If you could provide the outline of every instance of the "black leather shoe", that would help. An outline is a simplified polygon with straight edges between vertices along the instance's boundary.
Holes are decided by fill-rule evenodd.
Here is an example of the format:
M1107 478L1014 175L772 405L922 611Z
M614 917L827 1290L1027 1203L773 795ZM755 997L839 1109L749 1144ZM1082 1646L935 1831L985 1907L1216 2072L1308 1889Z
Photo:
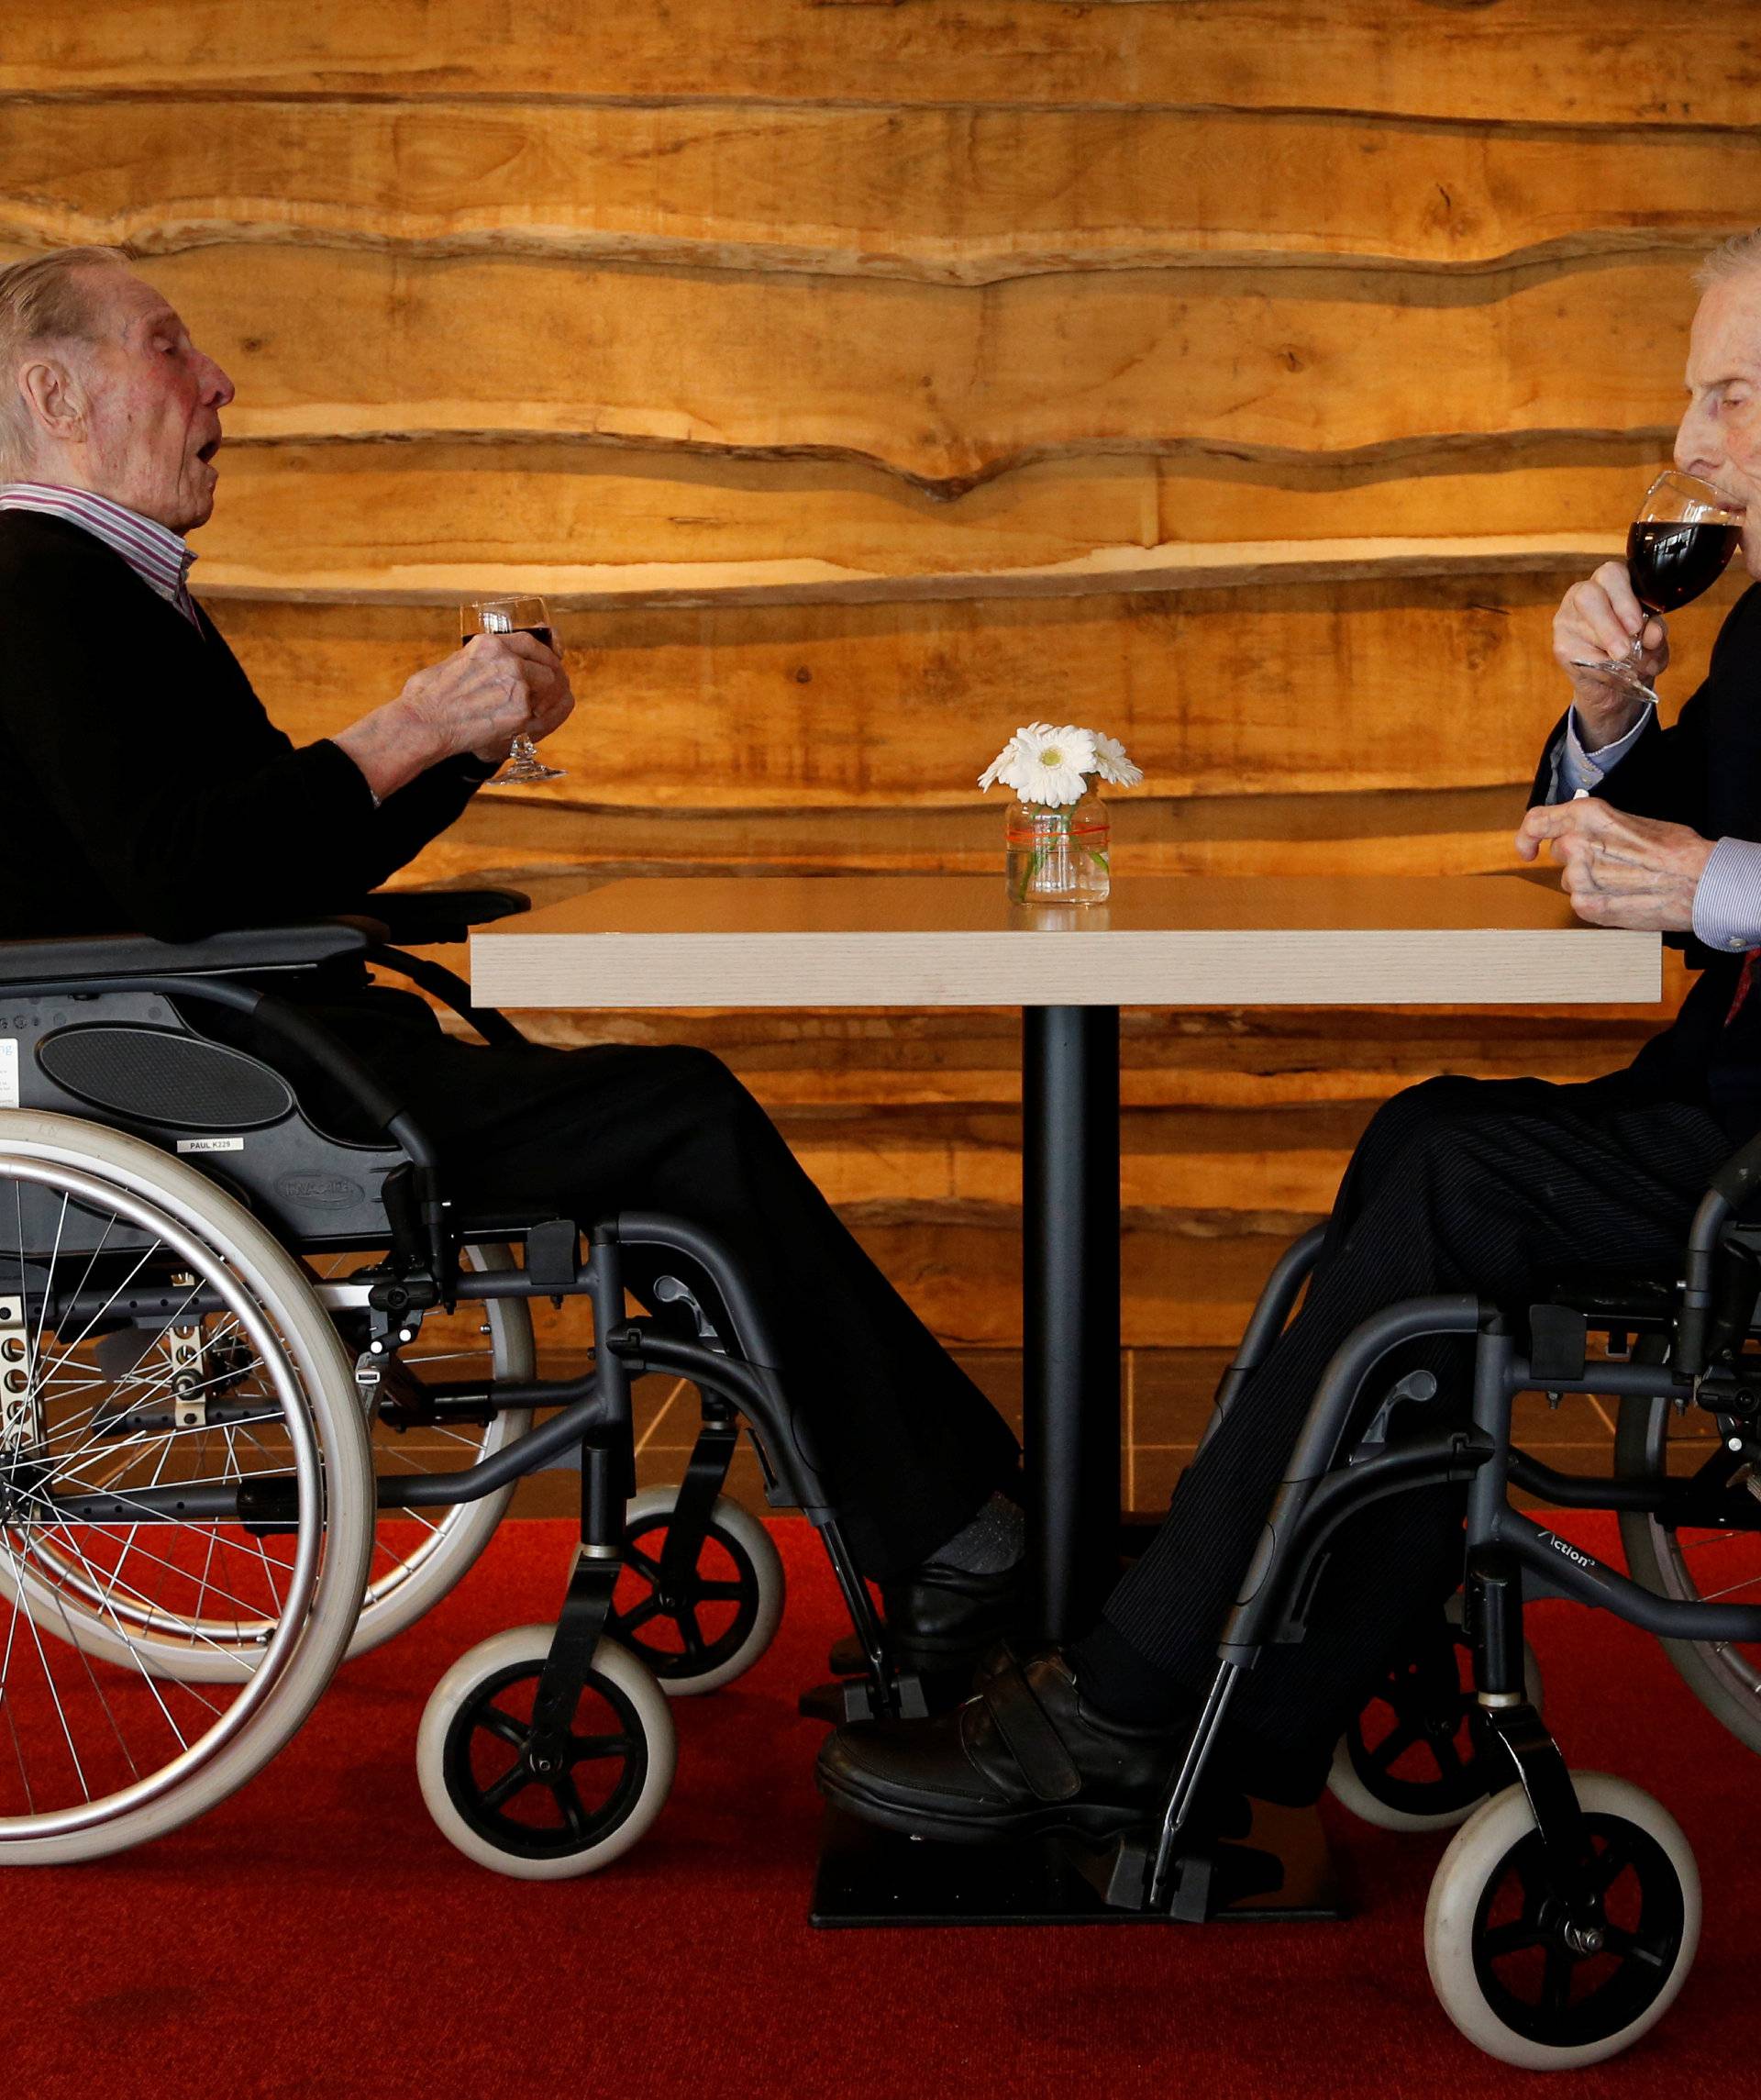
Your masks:
M968 1673L997 1641L1020 1634L1024 1617L1024 1582L1023 1563L1000 1573L976 1574L931 1562L903 1577L880 1583L884 1618L893 1656L903 1666L924 1673ZM861 1673L866 1661L853 1633L834 1643L829 1659L831 1671L841 1677Z
M816 1782L829 1803L862 1819L910 1835L969 1842L996 1841L1065 1830L1096 1840L1159 1815L1191 1728L1148 1729L1119 1727L1085 1707L1074 1673L1055 1648L1021 1663L1003 1650L980 1677L973 1696L953 1713L925 1721L850 1724L835 1731L819 1753Z

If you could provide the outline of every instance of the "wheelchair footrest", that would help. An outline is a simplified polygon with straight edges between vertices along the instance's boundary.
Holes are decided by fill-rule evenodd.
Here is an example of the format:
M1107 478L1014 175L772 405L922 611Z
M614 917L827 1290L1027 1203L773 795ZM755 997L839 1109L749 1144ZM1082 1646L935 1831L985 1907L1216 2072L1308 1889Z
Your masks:
M1099 1849L1069 1839L1061 1847L1072 1868L1111 1910L1196 1924L1228 1917L1267 1917L1288 1920L1335 1920L1348 1915L1331 1852L1315 1810L1290 1810L1256 1802L1246 1805L1249 1814L1232 1818L1221 1830L1197 1835L1175 1863L1168 1896L1158 1911L1152 1911L1147 1896L1160 1828L1147 1824L1128 1829Z
M819 1719L834 1727L851 1721L893 1718L912 1719L925 1717L929 1711L922 1681L914 1672L902 1672L894 1681L894 1706L890 1709L878 1709L874 1690L866 1677L830 1680L803 1693L798 1699L798 1711L803 1717Z

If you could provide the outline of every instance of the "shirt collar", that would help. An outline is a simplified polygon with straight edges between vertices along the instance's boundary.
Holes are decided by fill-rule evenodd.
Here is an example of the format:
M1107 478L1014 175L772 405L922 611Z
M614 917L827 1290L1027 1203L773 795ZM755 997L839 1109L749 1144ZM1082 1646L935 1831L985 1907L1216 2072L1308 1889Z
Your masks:
M188 601L187 579L196 553L178 533L99 494L55 484L24 482L0 485L0 511L25 511L63 518L93 534L117 553L158 594L194 616Z

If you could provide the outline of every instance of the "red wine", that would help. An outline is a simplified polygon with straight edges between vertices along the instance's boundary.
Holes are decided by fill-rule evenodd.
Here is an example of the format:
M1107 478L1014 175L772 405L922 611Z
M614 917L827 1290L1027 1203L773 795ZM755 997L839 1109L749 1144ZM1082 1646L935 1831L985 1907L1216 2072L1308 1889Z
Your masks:
M1627 563L1634 592L1647 613L1667 614L1699 596L1717 580L1736 550L1742 529L1736 525L1711 522L1639 520L1630 527L1627 546Z
M508 631L528 633L539 640L545 647L554 650L556 646L554 641L552 629L548 627L537 627L534 626L512 629Z

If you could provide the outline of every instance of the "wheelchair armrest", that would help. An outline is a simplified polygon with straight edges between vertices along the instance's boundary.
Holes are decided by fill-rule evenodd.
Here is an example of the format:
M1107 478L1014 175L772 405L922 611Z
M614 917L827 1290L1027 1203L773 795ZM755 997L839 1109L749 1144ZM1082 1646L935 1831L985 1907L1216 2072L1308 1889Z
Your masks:
M1755 1257L1752 1249L1725 1244L1726 1227L1761 1186L1761 1138L1758 1134L1734 1151L1713 1174L1693 1218L1683 1265L1683 1307L1673 1357L1683 1373L1697 1378L1713 1359L1739 1347L1754 1318Z
M105 935L32 939L0 943L0 984L150 975L222 974L312 966L343 957L363 955L383 931L371 920L341 917L299 924L230 930L189 942L169 942L134 935Z
M531 909L528 895L509 890L483 888L374 892L363 899L363 909L386 928L386 938L395 946L422 946L464 942L471 927Z

